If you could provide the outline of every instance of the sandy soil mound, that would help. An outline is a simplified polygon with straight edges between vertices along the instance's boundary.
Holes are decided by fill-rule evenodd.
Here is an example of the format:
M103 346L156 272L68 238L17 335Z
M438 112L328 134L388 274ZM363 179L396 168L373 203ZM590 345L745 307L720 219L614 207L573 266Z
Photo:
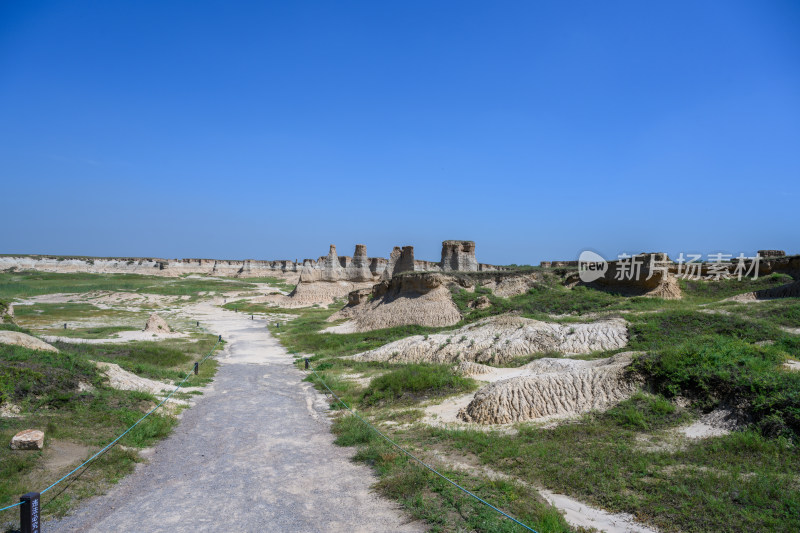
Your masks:
M272 294L250 300L256 303L273 303L280 307L291 308L309 307L315 305L329 305L340 299L346 299L351 291L372 287L373 282L327 281L318 281L314 282L304 282L298 283L294 290L288 296Z
M411 324L436 327L453 325L461 320L461 314L452 300L451 293L445 285L445 278L439 274L429 273L413 273L394 277L390 282L385 281L374 286L371 299L357 298L358 303L349 305L330 317L330 321L348 318L349 322L335 329L331 328L332 332L360 332Z
M646 293L646 296L672 300L677 299L682 299L682 292L679 284L676 278L672 276L667 276L653 289Z
M631 363L631 351L605 359L589 361L563 359L541 359L526 365L533 374L496 382L478 391L472 401L458 413L458 418L466 422L485 424L501 424L525 421L548 416L568 416L584 413L594 409L604 410L629 397L637 390L637 384L625 377L625 368Z
M522 275L509 277L503 277L498 281L493 280L483 283L484 287L491 289L496 296L507 298L525 293L539 282L537 274L526 274Z
M171 391L175 387L162 382L144 378L123 369L117 364L105 362L96 362L97 367L102 370L108 379L110 387L120 390L132 390L156 394Z
M23 333L12 331L6 331L0 330L0 344L15 345L34 350L47 351L58 353L60 351L53 346L35 337Z
M489 366L469 361L462 361L456 366L455 372L463 376L475 376L484 375L492 373L495 369Z
M171 330L166 321L156 313L152 313L148 319L145 326L144 330L145 332L160 333L170 333Z
M440 287L417 297L401 297L386 301L368 302L350 312L342 310L330 318L334 320L347 317L351 319L343 331L352 332L360 332L411 324L436 327L452 325L461 320L461 315L458 309L452 301L450 291L444 287Z
M705 438L725 435L740 428L744 425L740 417L733 411L729 409L719 408L704 415L700 419L689 425L680 427L676 429L677 432L689 438Z
M726 300L746 302L749 301L776 299L783 298L800 297L800 281L796 281L785 285L737 295Z
M368 361L387 361L399 363L424 362L449 363L460 361L471 361L481 363L505 363L519 356L553 351L568 354L581 354L601 350L612 350L624 347L628 341L626 322L620 319L603 320L589 323L563 324L550 323L513 316L499 316L485 319L453 331L425 336L413 336L390 343L373 350L352 356L353 359Z

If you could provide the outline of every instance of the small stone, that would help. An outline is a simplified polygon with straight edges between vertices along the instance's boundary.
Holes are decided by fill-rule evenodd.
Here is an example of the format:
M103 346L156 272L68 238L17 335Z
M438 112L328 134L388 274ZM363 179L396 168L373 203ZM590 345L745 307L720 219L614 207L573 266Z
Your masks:
M43 448L44 432L32 429L27 429L18 433L12 438L10 446L12 450L40 450Z

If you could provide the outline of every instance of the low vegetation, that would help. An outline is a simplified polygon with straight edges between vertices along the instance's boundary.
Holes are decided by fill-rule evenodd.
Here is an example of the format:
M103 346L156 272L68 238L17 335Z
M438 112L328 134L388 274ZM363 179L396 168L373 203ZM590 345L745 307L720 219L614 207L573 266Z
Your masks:
M175 278L148 276L133 274L53 273L34 271L23 271L19 272L0 272L0 299L21 298L54 293L80 293L92 291L108 291L131 292L175 296L187 296L195 298L199 292L208 291L224 292L240 289L244 290L256 288L254 284L248 281L193 278Z
M86 458L107 444L158 403L158 398L143 392L117 390L110 387L93 361L108 361L141 375L153 378L182 379L191 368L191 362L208 353L216 340L215 336L207 335L195 343L183 341L119 345L94 345L57 343L60 353L35 351L16 346L0 345L0 407L18 415L0 418L0 441L8 443L13 435L23 429L35 428L45 431L45 447L43 451L14 451L5 446L0 447L0 507L12 504L25 492L43 489L64 474L76 463ZM123 438L119 444L93 462L86 472L72 477L47 494L42 501L44 517L62 515L84 498L97 494L132 470L139 457L136 449L149 446L168 434L176 423L174 405L154 413ZM200 375L191 377L184 386L201 386L212 378L216 370L216 362L209 358L200 368ZM15 514L9 511L0 516L0 525L14 524ZM65 446L74 455L70 461L59 455Z
M376 405L412 403L424 399L467 392L476 389L478 385L474 380L454 374L448 365L408 364L372 379L362 396L361 405Z
M356 361L342 358L411 335L424 335L448 329L412 326L344 335L322 333L331 310L306 309L294 312L298 317L273 330L290 350L310 359L332 390L399 443L437 464L472 488L487 490L488 499L524 519L539 531L569 531L569 527L527 487L542 486L611 511L626 512L664 531L792 531L800 528L800 488L796 475L800 462L800 373L786 371L782 364L789 358L800 359L800 340L782 328L799 328L797 299L745 304L722 300L736 294L786 284L788 277L776 274L755 280L693 283L681 281L683 300L619 296L584 287L566 288L546 276L542 284L516 297L500 298L480 286L472 292L456 290L452 296L465 318L455 328L485 317L511 312L540 320L570 322L595 317L623 317L629 324L629 350L642 351L631 370L645 381L644 391L603 413L594 413L549 428L532 423L516 425L516 432L437 428L419 422L421 415L410 416L398 427L400 413L416 412L442 397L422 384L435 383L443 396L471 390L472 385L448 383L457 377L450 366L428 365L437 369ZM436 480L353 417L341 416L334 425L338 444L358 447L356 458L374 467L381 478L378 488L441 531L487 531L516 530L508 520L484 516L481 509L467 508L456 493L449 493ZM715 438L687 440L677 429L720 407L733 410L744 424L741 430ZM493 305L483 310L473 309L472 302L485 295ZM488 470L505 480L504 491L486 477ZM450 468L450 461L468 465L470 474ZM520 364L536 358L561 354L531 354L518 359ZM476 515L496 522L474 522ZM603 357L610 353L595 353L585 358ZM352 375L372 380L360 384ZM526 490L524 506L516 500Z

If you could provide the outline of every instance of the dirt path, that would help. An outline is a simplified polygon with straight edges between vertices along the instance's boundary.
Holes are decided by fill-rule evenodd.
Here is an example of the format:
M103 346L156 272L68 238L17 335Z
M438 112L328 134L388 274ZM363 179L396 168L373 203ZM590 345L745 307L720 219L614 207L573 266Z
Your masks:
M152 458L105 495L94 499L63 520L44 524L47 532L80 531L147 531L194 532L216 530L302 532L398 532L425 531L424 526L407 518L396 504L379 497L369 489L375 479L367 467L351 463L352 450L333 446L326 410L329 403L308 384L300 382L304 375L291 364L291 357L269 333L263 320L251 320L246 316L201 303L191 308L192 315L211 331L222 334L229 344L219 358L221 364L216 378L193 408L185 412L175 432L155 448Z

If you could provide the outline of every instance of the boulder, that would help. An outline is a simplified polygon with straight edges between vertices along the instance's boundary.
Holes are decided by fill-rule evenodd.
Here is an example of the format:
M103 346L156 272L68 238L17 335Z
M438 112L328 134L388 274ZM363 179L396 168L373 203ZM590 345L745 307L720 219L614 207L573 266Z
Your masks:
M13 450L40 450L43 448L44 432L32 429L29 429L18 432L11 440L10 447Z

